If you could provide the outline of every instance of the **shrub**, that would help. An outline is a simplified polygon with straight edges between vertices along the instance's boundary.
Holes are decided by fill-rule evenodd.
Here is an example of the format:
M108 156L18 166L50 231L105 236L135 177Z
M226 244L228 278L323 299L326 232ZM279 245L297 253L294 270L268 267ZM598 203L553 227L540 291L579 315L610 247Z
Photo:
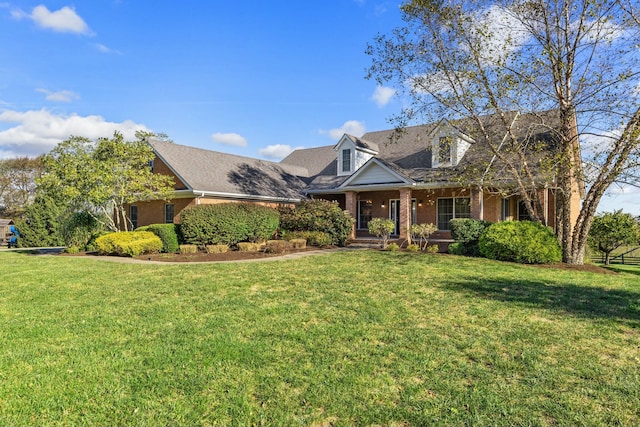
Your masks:
M462 252L455 253L459 255L464 255L479 256L480 254L478 243L481 235L492 223L487 221L467 218L459 218L450 220L450 227L452 238L458 243L460 243ZM461 250L458 246L456 250Z
M274 234L278 227L279 221L278 212L274 209L259 205L244 203L224 203L212 205L199 205L184 210L181 214L182 222L180 230L185 242L201 246L217 244L226 244L231 246L244 241L256 242L266 240Z
M149 231L153 233L160 238L163 244L162 252L169 253L173 253L178 252L179 248L177 228L175 224L152 224L144 227L140 227L135 231Z
M257 252L259 251L261 246L259 243L245 242L241 242L237 244L238 250L241 252Z
M439 246L436 244L432 245L427 246L426 251L429 254L437 254L439 251Z
M162 248L162 240L151 232L145 231L140 232L134 231L132 232L119 232L111 233L98 237L95 242L99 253L106 255L135 256L143 254L160 252Z
M103 223L99 222L95 217L88 212L84 211L80 211L72 214L63 221L61 232L65 245L69 247L75 246L79 249L87 249L90 243L102 234L105 230Z
M306 248L307 241L304 239L296 238L298 239L293 239L289 240L289 244L290 243L292 248L297 249L302 249Z
M426 249L428 245L428 239L430 235L437 231L437 227L431 223L425 223L421 224L412 224L410 229L412 240L419 241L418 245L420 250Z
M306 240L307 244L314 246L326 246L331 244L332 239L330 235L326 233L318 231L295 231L291 232L287 232L283 233L283 238L290 241L297 239L301 239Z
M211 254L214 253L224 253L228 252L229 248L229 246L225 244L218 244L216 245L206 245L205 248L206 252Z
M417 244L412 243L412 244L407 245L406 250L410 252L416 252L420 250L420 246Z
M197 245L187 244L182 244L180 245L179 246L179 250L180 254L194 254L198 252L198 247Z
M464 255L467 253L463 244L458 242L456 242L451 244L448 247L448 251L450 254L457 255Z
M330 241L326 244L332 244L340 246L344 246L351 233L354 220L347 211L342 210L336 202L331 202L324 200L308 200L301 203L294 208L288 207L283 207L279 208L280 214L280 226L284 233L292 231L313 231L327 233L330 237Z
M278 254L282 254L286 252L287 250L287 242L283 240L270 240L266 242L266 246L265 251L271 253Z
M77 254L80 252L80 248L77 246L70 246L65 249L65 251L66 253L71 254Z
M479 249L481 254L486 257L492 259L532 264L552 263L561 261L561 250L557 240L551 229L537 222L525 221L507 221L493 224L486 229L479 240Z
M375 236L382 238L382 249L386 249L388 240L391 234L395 229L395 224L393 220L382 218L374 218L368 222L368 229L369 233Z
M400 248L398 244L396 243L391 243L386 246L386 250L390 251L395 252L399 251Z

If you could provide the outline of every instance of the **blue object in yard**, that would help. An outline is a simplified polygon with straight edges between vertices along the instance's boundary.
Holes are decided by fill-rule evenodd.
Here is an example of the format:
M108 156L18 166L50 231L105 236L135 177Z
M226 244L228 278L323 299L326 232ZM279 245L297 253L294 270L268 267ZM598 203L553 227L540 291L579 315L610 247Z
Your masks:
M17 240L20 235L15 225L10 225L10 234L11 234L8 241L8 248L15 247L17 247Z

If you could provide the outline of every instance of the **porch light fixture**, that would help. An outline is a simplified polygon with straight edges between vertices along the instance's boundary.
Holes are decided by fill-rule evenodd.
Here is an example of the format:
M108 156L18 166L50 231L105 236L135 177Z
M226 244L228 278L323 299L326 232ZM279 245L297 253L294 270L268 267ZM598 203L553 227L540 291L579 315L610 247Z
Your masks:
M381 204L381 208L385 208L385 203L384 200Z
M418 201L418 206L421 207L423 206L423 201L421 200Z

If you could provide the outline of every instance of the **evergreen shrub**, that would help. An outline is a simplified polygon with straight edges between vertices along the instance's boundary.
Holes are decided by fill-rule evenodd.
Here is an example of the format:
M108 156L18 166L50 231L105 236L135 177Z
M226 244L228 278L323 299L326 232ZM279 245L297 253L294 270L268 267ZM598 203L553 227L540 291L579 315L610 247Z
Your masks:
M225 244L232 246L242 242L261 242L273 236L279 226L279 216L277 210L264 206L246 203L223 203L211 205L199 205L183 210L181 214L181 224L180 231L185 242L203 247L206 245Z
M150 231L160 238L163 244L162 252L169 253L175 253L179 251L179 245L177 228L177 224L151 224L151 225L140 227L135 230L138 231Z
M332 240L331 236L327 233L322 232L318 231L294 231L290 232L283 232L283 239L290 241L298 239L306 240L307 244L311 246L324 246L331 245Z
M463 255L479 256L480 254L478 243L481 235L492 223L487 221L467 218L458 218L450 220L450 229L452 237L460 245L453 247L457 252L454 254Z
M283 232L291 232L295 231L306 232L312 231L325 233L329 235L331 240L328 244L344 246L351 233L354 220L348 212L341 209L338 203L324 200L308 200L300 203L294 208L288 207L283 207L279 208L280 216L280 227Z
M143 254L154 253L158 253L162 248L162 241L154 234L148 231L118 232L106 234L97 238L95 242L98 252L103 255L135 256Z
M537 222L525 221L506 221L493 224L484 231L479 240L479 250L482 255L491 259L531 264L539 264L560 262L562 258L561 250L556 237L549 228Z

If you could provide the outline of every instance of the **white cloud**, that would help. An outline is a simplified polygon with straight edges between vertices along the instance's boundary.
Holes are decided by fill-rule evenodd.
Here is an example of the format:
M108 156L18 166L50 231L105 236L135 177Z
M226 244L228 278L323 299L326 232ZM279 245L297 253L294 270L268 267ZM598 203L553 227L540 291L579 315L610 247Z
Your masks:
M60 91L56 92L52 92L46 89L40 88L35 91L46 94L46 100L56 102L64 102L68 103L81 98L77 94L71 91L65 90Z
M80 136L95 139L102 137L111 137L116 130L122 133L125 139L134 140L136 130L151 131L147 127L129 120L118 123L106 121L103 117L95 115L87 116L80 116L76 114L68 115L58 115L44 109L22 112L10 110L1 110L0 115L0 124L4 123L12 126L0 132L0 158L5 158L17 156L34 156L47 153L59 143L67 139L71 136Z
M87 35L93 35L92 31L83 19L77 14L73 8L66 6L56 11L50 11L45 5L40 5L33 8L31 14L25 13L24 11L17 9L12 10L11 15L16 19L21 19L28 18L35 22L39 27L57 32L82 34Z
M120 55L122 54L119 50L112 49L105 45L101 43L96 43L93 45L99 52L107 54L115 54Z
M341 127L328 130L320 130L319 133L325 135L329 135L332 139L337 140L341 138L345 133L358 137L362 136L365 132L366 128L364 123L359 121L351 120L344 123Z
M212 141L219 144L234 146L239 147L247 147L247 142L246 138L245 138L240 135L236 133L215 133L211 135Z
M260 149L259 152L260 155L266 158L275 160L279 160L285 157L295 150L305 148L303 147L297 147L293 148L289 145L281 144L276 144L274 145L270 145L265 148Z
M396 91L395 89L383 86L377 86L373 94L370 99L374 101L380 108L388 104L393 96L395 95Z

